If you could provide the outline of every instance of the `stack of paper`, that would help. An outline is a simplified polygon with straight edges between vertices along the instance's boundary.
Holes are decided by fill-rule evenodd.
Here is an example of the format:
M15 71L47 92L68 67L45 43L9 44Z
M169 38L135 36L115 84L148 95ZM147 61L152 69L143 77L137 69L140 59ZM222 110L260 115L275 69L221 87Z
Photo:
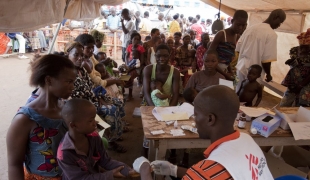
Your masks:
M301 107L300 107L297 112L295 119L290 119L288 123L293 134L295 140L309 140L310 138L310 111L305 108Z
M97 126L99 126L98 130L98 134L100 135L101 138L103 136L105 129L109 128L111 126L104 121L97 115L96 115L95 120L98 122Z
M188 120L190 116L192 116L194 113L194 108L191 104L185 103L184 102L181 106L167 107L155 107L152 111L152 113L158 121L163 121L180 120Z
M172 134L174 136L184 136L185 135L183 130L181 129L172 129L171 131L170 129L170 134Z

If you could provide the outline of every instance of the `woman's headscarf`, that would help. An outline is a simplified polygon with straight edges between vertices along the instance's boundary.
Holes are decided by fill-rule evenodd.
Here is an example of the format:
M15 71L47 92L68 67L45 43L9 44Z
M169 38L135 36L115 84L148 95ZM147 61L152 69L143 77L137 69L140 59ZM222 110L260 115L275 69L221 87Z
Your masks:
M184 34L183 38L181 39L183 40L187 37L191 38L192 37L188 34Z
M298 41L299 39L299 44L302 45L310 45L310 27L306 32L302 32L301 34L297 36Z
M105 35L102 33L96 30L92 30L90 33L91 37L92 35L96 42L97 41L103 42L104 38Z
M166 43L170 40L172 40L174 43L174 38L171 36L170 36L166 39Z

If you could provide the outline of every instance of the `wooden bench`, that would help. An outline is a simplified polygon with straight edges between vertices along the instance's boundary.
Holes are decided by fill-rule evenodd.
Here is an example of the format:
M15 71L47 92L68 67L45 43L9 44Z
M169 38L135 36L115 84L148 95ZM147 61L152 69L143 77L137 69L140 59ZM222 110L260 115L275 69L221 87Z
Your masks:
M287 89L288 88L282 85L272 81L273 82L269 82L263 81L259 83L263 84L262 85L268 88L274 92L282 97L283 97L284 94Z

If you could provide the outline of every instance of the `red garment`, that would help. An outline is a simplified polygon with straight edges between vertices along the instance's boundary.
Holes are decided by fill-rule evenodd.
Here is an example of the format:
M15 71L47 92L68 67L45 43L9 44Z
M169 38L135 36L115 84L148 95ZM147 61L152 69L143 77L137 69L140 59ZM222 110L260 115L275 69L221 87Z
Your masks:
M131 51L132 53L132 46L133 46L131 43L130 46L129 44L126 50L126 51L130 53L129 61L130 60L132 60L132 56ZM145 52L145 50L142 45L139 45L138 43L137 49L141 56L144 52Z
M200 71L202 70L204 64L203 59L204 54L205 54L208 49L207 49L202 45L200 45L197 49L196 54L197 62L197 66Z
M191 29L196 32L196 39L200 41L198 42L201 42L202 29L201 25L200 25L196 23L191 25Z

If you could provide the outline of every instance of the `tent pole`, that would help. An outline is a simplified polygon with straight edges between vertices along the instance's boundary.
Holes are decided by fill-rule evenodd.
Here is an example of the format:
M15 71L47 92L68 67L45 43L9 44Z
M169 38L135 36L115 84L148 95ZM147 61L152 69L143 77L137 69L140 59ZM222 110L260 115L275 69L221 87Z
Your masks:
M53 39L51 44L50 45L49 49L48 54L51 54L51 52L55 43L57 37L61 26L61 22L60 22L57 27L55 34L53 35Z
M48 54L51 54L51 52L55 43L57 37L61 26L62 22L60 22L57 27L55 34L53 35L53 39L51 44L49 48ZM67 10L68 6L68 5L71 0L66 0L66 5L64 11L64 17Z

